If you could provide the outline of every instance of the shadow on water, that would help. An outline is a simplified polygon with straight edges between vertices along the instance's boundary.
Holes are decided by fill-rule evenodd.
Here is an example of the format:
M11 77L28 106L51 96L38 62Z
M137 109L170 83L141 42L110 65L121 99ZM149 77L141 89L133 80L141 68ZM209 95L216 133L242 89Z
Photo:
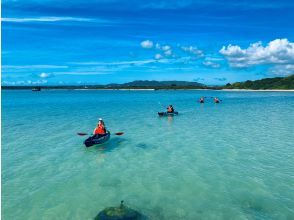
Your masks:
M18 123L10 125L13 127L17 127L25 125L24 123Z
M148 143L141 142L141 143L136 144L135 147L143 149L148 149L153 148L153 150L156 146L156 145Z
M117 149L118 148L126 141L126 139L121 137L111 137L110 140L103 144L97 145L92 146L87 148L86 146L85 149L87 151L94 152L98 152L96 151L103 153L110 152Z
M149 146L147 144L143 143L140 143L136 144L136 147L144 149L147 149Z

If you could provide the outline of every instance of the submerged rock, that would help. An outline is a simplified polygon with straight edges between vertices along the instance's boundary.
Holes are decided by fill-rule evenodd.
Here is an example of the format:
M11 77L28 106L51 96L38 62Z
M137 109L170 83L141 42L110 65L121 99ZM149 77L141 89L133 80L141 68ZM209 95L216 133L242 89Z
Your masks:
M130 208L126 207L123 203L123 201L121 201L121 203L119 207L110 207L106 208L100 212L98 214L95 218L95 220L138 220L142 219L142 215L138 212Z

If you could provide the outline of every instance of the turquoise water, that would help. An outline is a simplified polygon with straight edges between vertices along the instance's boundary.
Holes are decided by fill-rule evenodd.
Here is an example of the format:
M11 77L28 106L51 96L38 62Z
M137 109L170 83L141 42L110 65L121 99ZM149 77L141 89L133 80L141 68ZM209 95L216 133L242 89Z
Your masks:
M294 93L280 92L231 92L209 91L44 91L40 92L22 91L2 91L2 219L93 219L100 210L108 206L117 206L122 199L128 205L152 219L168 220L179 219L294 219ZM82 143L85 137L76 136L76 132L92 132L99 117L103 118L109 130L113 133L121 131L126 133L121 136L112 135L110 141L99 147L85 148ZM165 106L171 103L181 114L171 118L157 116L157 111L163 111ZM201 96L217 96L224 101L220 104L213 104L211 98L204 104L197 103L196 99Z

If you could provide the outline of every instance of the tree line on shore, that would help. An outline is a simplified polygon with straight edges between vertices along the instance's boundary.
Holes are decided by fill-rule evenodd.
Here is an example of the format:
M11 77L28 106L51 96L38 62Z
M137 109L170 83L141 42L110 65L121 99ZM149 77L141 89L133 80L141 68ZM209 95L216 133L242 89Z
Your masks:
M228 83L223 86L210 86L202 84L197 82L177 81L154 81L142 80L121 84L95 85L67 85L27 86L1 86L2 89L9 89L13 90L20 89L33 89L37 87L41 89L153 89L157 90L174 89L211 89L215 90L228 89L242 89L261 90L272 89L289 90L294 89L294 74L286 77L267 78L253 81L249 80L242 82Z

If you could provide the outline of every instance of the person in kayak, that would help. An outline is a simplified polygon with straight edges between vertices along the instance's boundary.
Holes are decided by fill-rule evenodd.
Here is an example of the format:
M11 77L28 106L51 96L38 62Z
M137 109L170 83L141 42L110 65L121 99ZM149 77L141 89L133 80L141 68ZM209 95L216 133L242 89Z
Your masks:
M100 118L96 127L93 132L94 135L98 135L101 136L105 135L107 131L106 130L104 122L102 119L103 118Z
M167 109L168 114L169 113L173 113L174 111L174 109L172 105L169 105Z
M214 99L214 103L219 103L220 101L216 96Z
M204 97L201 97L199 100L200 103L204 103Z

